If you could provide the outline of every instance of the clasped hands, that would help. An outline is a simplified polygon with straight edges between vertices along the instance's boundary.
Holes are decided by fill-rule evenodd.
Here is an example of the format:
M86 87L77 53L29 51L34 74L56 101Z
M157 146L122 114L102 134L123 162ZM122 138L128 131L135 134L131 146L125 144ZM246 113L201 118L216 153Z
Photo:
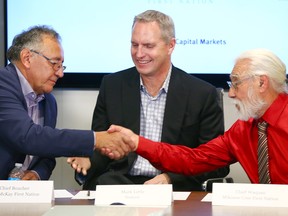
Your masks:
M100 132L96 132L96 145L95 149L99 151L103 154L107 156L111 159L120 159L127 155L128 153L137 150L138 144L139 136L135 134L130 130L126 128L119 126L115 125L111 125L111 127L106 131ZM91 165L90 159L86 157L69 157L66 162L71 165L71 167L79 173L82 173L83 175L87 175L87 171L90 169Z

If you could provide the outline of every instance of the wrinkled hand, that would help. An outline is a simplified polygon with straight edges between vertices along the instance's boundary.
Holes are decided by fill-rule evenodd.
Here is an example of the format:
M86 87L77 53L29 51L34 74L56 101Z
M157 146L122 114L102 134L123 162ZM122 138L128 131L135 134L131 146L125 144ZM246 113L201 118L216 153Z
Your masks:
M129 152L134 151L136 150L138 146L139 136L135 134L130 130L126 128L119 126L115 125L111 125L109 129L106 131L110 134L116 134L114 133L120 134L125 137L126 140L129 141ZM111 159L119 159L119 155L122 153L114 149L112 149L108 146L107 146L100 148L101 153L106 155L107 156Z
M164 173L160 174L149 180L143 183L146 184L170 184L171 182L171 181L168 175Z
M116 130L112 131L98 132L96 132L96 147L101 153L106 155L108 156L112 159L119 159L127 155L127 154L135 149L135 144L131 138L131 137L126 134Z
M39 180L39 178L35 171L27 170L24 172L24 176L20 179L23 180Z
M79 173L83 172L82 173L83 175L87 175L87 171L89 170L91 166L90 159L85 157L71 157L67 159L67 163L70 164L73 169Z

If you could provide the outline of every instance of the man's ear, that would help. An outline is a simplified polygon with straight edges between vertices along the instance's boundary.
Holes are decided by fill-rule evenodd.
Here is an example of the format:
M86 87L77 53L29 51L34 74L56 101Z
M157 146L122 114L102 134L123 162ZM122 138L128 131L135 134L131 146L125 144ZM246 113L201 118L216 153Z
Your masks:
M31 53L29 49L25 48L20 52L20 60L23 65L27 68L30 68L30 63Z
M261 88L264 82L262 81L260 81L260 85L259 85Z
M265 75L261 75L259 76L260 80L259 78L259 83L260 91L263 91L267 89L269 85L269 80L267 76Z
M176 43L176 39L174 38L170 40L169 47L169 54L171 55L175 47Z

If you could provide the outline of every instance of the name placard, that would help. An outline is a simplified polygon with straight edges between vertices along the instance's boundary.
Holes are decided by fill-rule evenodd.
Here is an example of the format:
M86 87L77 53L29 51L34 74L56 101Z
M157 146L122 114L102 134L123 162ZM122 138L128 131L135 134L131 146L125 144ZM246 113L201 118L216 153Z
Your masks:
M171 205L172 201L172 193L173 195L172 184L151 185L153 184L149 185L96 185L95 201L95 205L101 206L114 205L142 206L167 206Z
M264 184L249 184L235 183L231 184L219 183L213 183L212 200L212 205L235 206L244 206L267 207L288 207L288 201L287 197L288 191L288 185Z
M53 181L26 181L22 180L16 181L1 180L0 183L0 203L51 203L53 195Z

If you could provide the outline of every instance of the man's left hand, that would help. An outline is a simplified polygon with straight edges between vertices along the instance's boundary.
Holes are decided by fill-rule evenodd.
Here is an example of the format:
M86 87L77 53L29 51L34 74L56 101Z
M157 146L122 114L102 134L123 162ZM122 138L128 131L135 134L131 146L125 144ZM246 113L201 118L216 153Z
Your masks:
M79 173L82 173L83 175L87 175L87 171L90 169L91 165L90 159L85 157L71 157L67 159L67 163L71 165L71 167Z
M170 184L171 182L170 178L169 177L166 173L161 173L163 174L158 175L151 179L145 182L144 184Z

